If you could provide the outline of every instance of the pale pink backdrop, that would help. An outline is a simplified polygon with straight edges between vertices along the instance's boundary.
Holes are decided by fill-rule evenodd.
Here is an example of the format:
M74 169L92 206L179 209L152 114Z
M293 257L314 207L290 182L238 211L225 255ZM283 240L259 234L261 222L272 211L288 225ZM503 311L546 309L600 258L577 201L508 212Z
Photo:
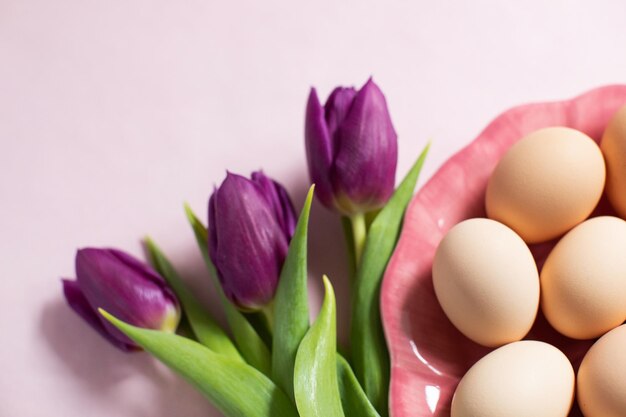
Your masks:
M434 145L423 174L428 177L448 156L472 138L500 111L523 102L570 97L597 85L626 82L626 1L396 1L312 2L274 1L70 1L0 0L0 331L0 416L23 417L216 417L221 415L187 384L143 354L125 355L110 347L68 310L61 298L59 276L72 276L74 248L89 245L113 245L140 255L139 238L150 232L215 313L201 260L181 208L185 200L202 216L213 184L222 180L226 168L243 173L260 168L285 183L300 207L307 182L302 140L304 103L310 86L315 84L325 96L335 84L362 84L371 74L385 91L399 136L400 152L399 172L402 176L428 138ZM313 213L311 284L316 304L320 273L327 272L336 283L344 327L346 298L343 243L337 220L317 205Z

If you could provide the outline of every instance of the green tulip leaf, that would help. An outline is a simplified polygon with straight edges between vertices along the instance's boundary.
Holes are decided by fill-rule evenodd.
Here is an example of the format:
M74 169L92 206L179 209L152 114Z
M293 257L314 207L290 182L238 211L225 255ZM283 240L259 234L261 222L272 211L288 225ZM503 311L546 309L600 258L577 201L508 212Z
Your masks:
M216 269L209 256L208 247L208 237L206 228L193 212L189 206L185 205L186 214L194 232L198 245L206 265L213 280L215 288L219 295L224 309L227 321L231 330L237 346L242 355L247 362L265 374L269 376L271 372L271 356L268 347L248 320L226 297L219 282Z
M325 297L319 315L302 340L298 349L295 361L294 376L294 390L296 406L301 417L344 417L340 395L337 374L336 333L336 311L334 290L328 278L324 276Z
M381 417L370 402L362 387L360 385L354 373L346 359L337 354L337 367L339 387L343 409L346 416L373 417Z
M199 301L184 283L172 265L160 249L153 240L148 237L145 240L145 246L148 252L151 264L173 289L181 304L190 326L198 341L215 352L225 355L240 361L244 361L236 347L226 332L219 326L202 306Z
M313 194L314 186L311 186L308 193L295 230L281 274L274 301L274 327L272 353L272 377L283 390L294 399L293 385L295 360L298 348L309 327L309 317L307 287L307 237L308 223Z
M202 393L227 417L298 417L297 410L284 392L266 376L254 368L242 362L214 352L206 347L194 341L174 334L140 328L125 323L100 309L100 313L117 328L139 345L182 376Z
M357 269L352 301L351 346L351 361L356 375L371 402L382 416L388 416L388 395L390 364L380 317L380 287L385 269L395 247L401 228L404 213L413 193L430 145L429 143L424 149L389 201L372 222L366 239L362 257Z

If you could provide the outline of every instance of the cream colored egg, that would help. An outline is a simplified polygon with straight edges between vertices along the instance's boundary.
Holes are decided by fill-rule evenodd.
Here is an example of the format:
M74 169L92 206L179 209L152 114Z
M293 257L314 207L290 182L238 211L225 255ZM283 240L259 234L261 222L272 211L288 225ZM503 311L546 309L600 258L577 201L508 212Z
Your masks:
M471 367L457 386L452 402L451 417L567 417L573 402L574 388L574 372L568 359L561 351L549 344L538 341L520 341L503 346L488 354Z
M436 251L433 264L433 284L438 301L449 319L465 336L482 345L494 347L522 339L527 334L535 319L539 303L539 284L538 273L532 254L522 239L509 228L502 224L493 220L482 218L476 218L461 222L452 228L441 241Z
M601 141L601 148L605 159L607 175L606 184L606 192L609 199L615 209L622 218L626 218L626 105L615 114L608 124Z
M626 315L626 222L616 217L604 216L590 219L575 227L559 241L547 258L541 272L541 306L546 317L553 327L564 335L577 339L586 339L598 337L624 322Z
M549 240L559 236L587 218L596 206L601 196L605 180L605 164L600 149L594 141L582 132L564 127L551 127L536 131L523 138L509 149L497 165L489 181L486 194L486 209L488 217L499 221L514 229L527 243L536 243Z
M595 343L583 359L577 375L577 399L580 407L585 417L626 417L626 325L622 325L603 336Z

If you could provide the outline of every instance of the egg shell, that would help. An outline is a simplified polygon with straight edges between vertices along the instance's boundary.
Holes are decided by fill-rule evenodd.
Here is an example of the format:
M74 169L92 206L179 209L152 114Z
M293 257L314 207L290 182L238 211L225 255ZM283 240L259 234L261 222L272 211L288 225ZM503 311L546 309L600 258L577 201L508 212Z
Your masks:
M577 393L578 403L585 417L626 417L626 324L612 330L600 338L585 355L577 374Z
M539 280L538 273L532 254L521 238L505 225L489 219L476 218L463 221L452 228L441 241L435 253L433 264L433 283L436 296L447 317L465 336L484 346L495 347L522 339L529 331L537 314L539 303Z
M573 403L574 387L574 372L568 359L561 351L549 344L543 342L526 340L509 344L497 349L485 356L473 365L460 381L452 400L451 417L566 417Z
M606 192L610 202L621 217L626 219L626 106L624 106L614 115L608 124L603 135L601 143L601 149L605 159L607 175L606 182Z
M546 318L555 329L566 336L577 339L588 339L598 337L623 323L626 317L626 221L612 216L603 216L590 219L577 226L560 240L548 256L541 271L541 305Z
M488 217L500 221L513 229L528 243L538 243L560 236L587 218L596 206L601 196L605 181L605 164L600 149L592 139L580 131L564 127L549 127L531 133L512 146L498 163L488 183L486 194L486 209Z

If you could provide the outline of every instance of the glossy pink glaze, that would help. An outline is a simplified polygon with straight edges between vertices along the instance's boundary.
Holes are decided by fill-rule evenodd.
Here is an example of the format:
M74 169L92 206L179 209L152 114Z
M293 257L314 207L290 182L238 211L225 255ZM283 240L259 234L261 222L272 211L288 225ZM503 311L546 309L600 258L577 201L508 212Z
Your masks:
M386 271L382 287L381 308L385 332L390 351L392 365L390 395L391 417L449 416L451 399L457 384L469 367L491 350L474 343L457 331L443 313L435 297L431 275L432 260L438 243L450 228L461 220L473 217L484 217L484 195L488 179L500 158L512 144L531 131L544 127L559 125L580 129L598 142L609 119L618 108L626 103L626 85L613 85L599 88L567 101L523 105L507 111L495 119L473 142L450 158L418 192L408 208L400 239ZM546 341L561 349L577 368L591 342L569 339L559 334L540 315L527 338ZM542 264L555 241L530 247L538 263ZM612 213L604 197L594 215ZM569 417L582 416L575 406Z

